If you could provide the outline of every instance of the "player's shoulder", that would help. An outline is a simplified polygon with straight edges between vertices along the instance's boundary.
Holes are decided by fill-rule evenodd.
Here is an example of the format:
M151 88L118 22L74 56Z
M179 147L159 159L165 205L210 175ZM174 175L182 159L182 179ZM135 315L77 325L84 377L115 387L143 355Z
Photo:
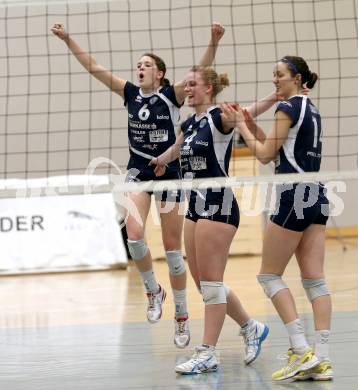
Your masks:
M223 130L223 126L221 116L221 112L222 114L221 108L217 106L213 106L208 110L208 114L212 119L213 122L215 126L220 132Z
M126 81L124 88L125 95L129 97L135 96L139 95L140 89L139 87L129 81Z
M277 111L292 112L300 111L303 101L306 97L302 95L296 95L289 98L290 99L280 101L277 106Z
M182 121L181 125L181 129L184 131L190 127L194 122L195 115L191 114L192 115L189 115L186 119Z

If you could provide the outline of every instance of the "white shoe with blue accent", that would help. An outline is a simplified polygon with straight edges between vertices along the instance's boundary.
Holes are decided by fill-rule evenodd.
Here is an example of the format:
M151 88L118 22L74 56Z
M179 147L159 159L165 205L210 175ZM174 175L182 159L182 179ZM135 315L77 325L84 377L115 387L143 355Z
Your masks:
M266 338L269 332L269 327L266 325L259 322L255 320L253 325L252 325L246 329L241 329L240 333L243 337L246 345L245 352L245 356L244 360L247 365L253 362L257 358L261 351L261 344Z
M195 352L191 358L186 362L176 366L174 371L179 374L186 375L191 375L210 372L216 371L219 363L216 357L215 352L215 348L211 346L206 346L202 345L195 348Z

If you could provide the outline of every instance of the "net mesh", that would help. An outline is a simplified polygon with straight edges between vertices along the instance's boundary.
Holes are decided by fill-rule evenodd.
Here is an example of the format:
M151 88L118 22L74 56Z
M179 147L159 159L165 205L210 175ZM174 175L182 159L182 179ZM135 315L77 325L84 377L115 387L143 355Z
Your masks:
M0 158L0 196L17 197L72 193L115 192L161 189L170 186L191 188L213 186L213 182L145 183L144 188L124 183L123 176L128 158L127 131L127 113L120 98L87 73L68 50L65 44L50 33L53 23L62 22L75 40L101 64L122 78L135 82L134 65L144 52L153 51L166 61L169 80L177 81L183 78L190 67L198 62L208 42L212 20L220 21L227 29L220 44L214 64L218 73L228 73L231 85L220 96L221 101L233 101L247 105L272 92L272 67L276 60L287 54L303 56L321 79L309 95L320 110L323 123L323 155L321 172L314 175L274 176L272 167L263 169L246 150L243 143L237 138L230 173L233 179L215 180L217 186L235 187L242 215L239 239L234 240L232 253L256 253L260 251L262 209L255 206L259 193L251 184L261 183L264 192L268 194L265 183L289 181L344 181L349 193L355 193L358 168L358 25L357 20L358 6L356 0L272 0L207 0L75 1L46 0L42 1L0 0ZM345 224L354 225L354 198L346 196ZM270 124L274 113L270 110L259 118L259 123L266 130ZM91 176L86 179L75 177L87 173L106 176L100 179ZM182 110L183 119L192 111L185 106ZM51 176L61 177L52 181Z
M169 0L71 2L51 1L0 1L0 170L2 178L28 178L58 175L82 174L92 159L105 156L123 170L128 159L127 136L127 113L120 98L87 73L69 52L65 44L50 33L50 27L56 22L63 22L72 36L102 64L121 77L135 82L134 67L140 55L150 49L166 60L169 80L180 80L191 66L198 61L208 41L212 20L217 20L226 26L226 33L219 48L215 62L216 71L229 74L231 86L223 92L220 99L249 104L272 91L271 75L273 63L285 54L301 55L307 59L311 69L319 74L320 81L310 95L322 114L324 132L323 171L357 170L358 164L357 97L358 83L358 50L357 3L353 0L331 1L285 1L185 0L180 3ZM240 161L246 161L246 174L257 174L257 164L250 155ZM272 110L259 118L264 129L272 119ZM103 164L96 173L108 173L114 170L112 164ZM239 175L241 167L233 163L232 174ZM187 108L183 108L183 118L191 111Z

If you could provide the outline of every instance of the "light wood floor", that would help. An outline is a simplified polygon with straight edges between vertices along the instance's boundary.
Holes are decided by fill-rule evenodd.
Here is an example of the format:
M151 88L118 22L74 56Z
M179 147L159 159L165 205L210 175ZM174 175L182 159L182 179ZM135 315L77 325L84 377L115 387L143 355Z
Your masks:
M140 278L131 261L127 270L20 276L6 276L0 278L0 328L9 328L26 327L130 322L143 321L146 304L146 300ZM327 250L325 263L326 277L333 296L334 311L358 311L358 239L347 239L347 250L343 252L341 244L334 240L327 240ZM227 266L225 281L239 296L253 316L262 315L275 315L275 310L266 298L256 280L261 258L255 256L230 258ZM285 272L285 280L293 291L300 312L310 312L310 308L302 288L296 263L293 259ZM166 261L157 261L154 265L157 278L168 291L168 297L165 303L164 319L172 319L174 310L171 297ZM191 319L201 319L203 307L201 297L198 293L188 274L188 300Z
M256 281L255 276L259 268L260 257L234 257L229 260L226 272L226 283L235 290L252 316L267 322L271 328L269 337L263 348L262 356L248 368L242 363L244 346L238 335L238 327L232 320L226 321L218 347L222 365L218 373L189 377L177 377L173 370L174 365L191 355L193 346L201 342L203 310L202 301L189 276L188 281L188 296L191 324L192 342L188 349L178 350L173 347L173 308L166 265L164 261L154 263L158 279L168 290L162 321L152 326L145 321L146 298L136 269L130 264L127 270L64 274L0 277L0 388L6 390L54 390L185 389L268 389L275 388L270 379L271 372L284 364L276 360L276 356L287 349L287 339L284 329L271 304L265 297ZM347 250L343 251L342 246L335 240L327 240L326 271L327 280L333 295L334 312L331 347L336 377L333 383L307 383L286 385L297 389L353 389L358 379L357 357L358 341L358 239L346 239ZM313 331L311 311L299 279L297 267L293 260L286 271L285 280L292 289L310 339Z

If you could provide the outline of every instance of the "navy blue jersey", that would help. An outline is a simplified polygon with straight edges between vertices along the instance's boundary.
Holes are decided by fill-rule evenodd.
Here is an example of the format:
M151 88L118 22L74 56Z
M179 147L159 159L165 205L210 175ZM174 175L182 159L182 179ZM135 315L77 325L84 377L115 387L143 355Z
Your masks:
M180 105L176 100L174 86L165 86L161 87L155 92L148 94L144 94L139 87L127 81L125 85L124 92L125 105L128 111L128 134L130 154L130 159L127 168L147 169L149 160L160 155L176 142L175 127L178 125ZM177 160L169 164L168 171L179 170L179 161Z
M181 150L181 161L182 175L186 178L202 178L223 177L228 176L229 165L232 149L233 133L233 129L228 133L224 133L220 114L221 110L215 106L210 108L204 113L199 116L193 115L180 125L184 136L184 140ZM221 189L209 189L199 189L190 191L189 196L189 206L186 218L196 222L200 219L205 219L230 224L236 227L239 225L239 211L237 203L231 188Z
M292 124L289 130L288 137L278 152L276 160L276 173L291 173L316 172L320 170L322 144L321 139L322 135L321 122L321 118L318 110L313 104L307 96L300 95L296 95L285 101L280 102L277 107L276 111L282 111L288 115L292 120Z
M220 177L228 175L229 164L232 148L233 130L226 134L223 131L222 123L220 115L221 110L217 107L211 107L203 114L198 117L195 114L182 123L181 128L184 134L184 141L180 151L182 174L185 177L197 178Z

